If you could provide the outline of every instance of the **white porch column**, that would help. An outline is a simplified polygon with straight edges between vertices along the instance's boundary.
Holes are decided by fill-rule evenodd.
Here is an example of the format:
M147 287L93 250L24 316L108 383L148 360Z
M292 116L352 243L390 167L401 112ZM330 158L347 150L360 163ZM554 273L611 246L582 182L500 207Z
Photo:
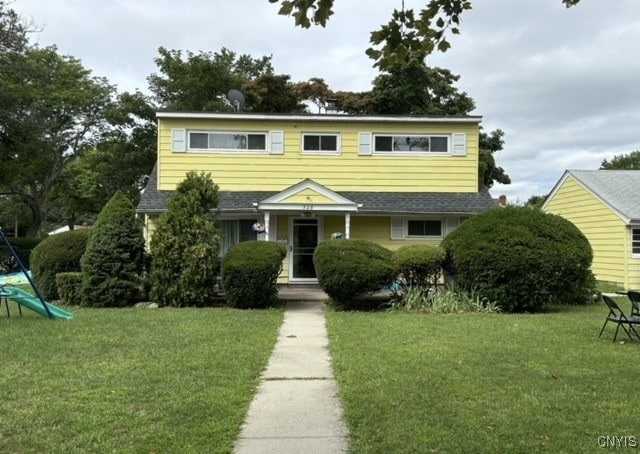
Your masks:
M270 212L265 210L264 215L264 221L265 231L264 240L269 242L270 238L269 228L270 218Z
M350 225L351 221L350 217L350 213L345 213L345 238L348 239L350 238Z

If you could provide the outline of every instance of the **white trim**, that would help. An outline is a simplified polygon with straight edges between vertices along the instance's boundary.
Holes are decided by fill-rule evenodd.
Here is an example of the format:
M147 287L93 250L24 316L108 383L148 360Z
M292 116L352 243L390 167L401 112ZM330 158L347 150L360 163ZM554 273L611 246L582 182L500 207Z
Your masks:
M372 155L373 151L372 138L373 137L371 132L359 132L359 141L358 154L362 156L368 156Z
M451 148L453 156L466 156L467 154L466 137L466 133L452 133L452 144Z
M301 132L301 147L300 151L302 155L322 155L337 156L341 154L341 134L338 132ZM317 137L327 136L336 137L336 150L304 150L305 140L305 136L319 136Z
M343 212L358 212L358 207L356 203L338 194L326 187L310 179L306 179L286 189L279 193L260 202L257 207L259 210L307 212L328 211ZM335 203L327 204L281 203L283 201L307 189L310 189L324 197L333 201Z
M243 113L222 113L200 112L174 112L160 111L156 113L156 118L195 119L243 120L247 121L258 120L286 121L317 122L321 123L326 122L356 123L367 122L398 123L446 123L469 124L479 124L482 120L482 116L408 116L360 115L328 114L315 115L309 114L265 114Z
M182 128L174 128L171 130L172 136L172 152L185 152L186 150L187 137L187 133L186 129Z
M284 154L284 131L269 131L269 143L268 150L270 154Z

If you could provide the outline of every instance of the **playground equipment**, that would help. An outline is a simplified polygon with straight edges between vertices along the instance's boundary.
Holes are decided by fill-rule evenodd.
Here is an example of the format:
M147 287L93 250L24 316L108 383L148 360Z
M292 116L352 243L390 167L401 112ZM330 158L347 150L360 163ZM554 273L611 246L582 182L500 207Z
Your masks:
M11 245L0 226L0 238L4 243L18 265L21 271L36 294L35 296L17 287L6 284L0 285L0 301L4 300L8 316L10 316L8 301L11 300L18 304L20 314L22 314L21 307L24 307L51 319L72 319L74 315L46 302L43 297L32 278L30 274L23 264L18 255Z

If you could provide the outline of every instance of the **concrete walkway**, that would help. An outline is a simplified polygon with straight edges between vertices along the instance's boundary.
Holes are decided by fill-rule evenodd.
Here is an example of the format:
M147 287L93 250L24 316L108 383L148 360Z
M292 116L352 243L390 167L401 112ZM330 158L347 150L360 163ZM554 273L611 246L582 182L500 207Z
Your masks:
M257 393L249 409L248 414L235 447L235 454L286 453L332 454L346 452L348 432L344 423L341 405L338 397L337 383L333 377L325 321L325 304L318 301L309 302L289 301L286 307L284 321L280 329L277 342L264 373Z

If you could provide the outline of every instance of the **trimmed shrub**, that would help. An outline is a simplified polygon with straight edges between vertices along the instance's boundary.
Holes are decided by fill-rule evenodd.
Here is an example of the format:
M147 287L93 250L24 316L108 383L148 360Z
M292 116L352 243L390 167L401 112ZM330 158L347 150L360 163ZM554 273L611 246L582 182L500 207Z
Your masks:
M80 260L85 251L90 229L80 229L64 232L50 236L41 241L32 251L30 260L32 275L35 282L44 298L48 300L55 300L59 298L56 282L56 274L63 272L77 272L81 270Z
M432 288L435 289L442 274L442 269L446 254L445 250L439 246L423 245L408 245L401 247L394 252L394 262L400 274L400 282L403 287L419 288L423 291L427 291Z
M27 270L30 268L30 255L32 251L43 239L38 238L8 238L10 244ZM10 273L20 271L19 267L17 263L10 252L3 243L0 243L0 274Z
M558 216L523 207L508 207L489 211L467 220L441 243L448 254L447 271L453 274L456 283L467 290L473 290L481 297L497 303L504 312L534 312L543 310L547 304L570 304L587 302L594 288L595 281L589 268L592 261L592 250L586 237L570 222Z
M156 229L150 243L152 259L151 274L151 299L160 306L202 306L211 305L215 299L214 286L216 279L217 260L219 248L219 237L212 212L218 205L218 188L211 179L210 174L189 172L169 200L167 210L158 220Z
M313 259L320 287L336 302L340 304L348 303L360 295L378 290L385 286L390 285L397 274L393 261L393 252L379 245L369 241L360 239L343 239L322 242L316 249Z
M61 302L66 305L80 305L82 300L81 295L82 277L82 273L78 272L65 272L56 274L56 281L57 289Z
M222 284L226 301L230 306L240 308L261 308L269 305L276 301L277 297L276 280L282 269L282 262L286 255L286 247L281 243L265 241L257 241L253 240L236 244L229 249L222 262Z
M142 269L144 242L141 223L136 218L133 203L119 190L101 210L89 237L86 250L81 260L82 282L81 290L82 305L96 307L122 307L135 303L139 293L140 276Z

